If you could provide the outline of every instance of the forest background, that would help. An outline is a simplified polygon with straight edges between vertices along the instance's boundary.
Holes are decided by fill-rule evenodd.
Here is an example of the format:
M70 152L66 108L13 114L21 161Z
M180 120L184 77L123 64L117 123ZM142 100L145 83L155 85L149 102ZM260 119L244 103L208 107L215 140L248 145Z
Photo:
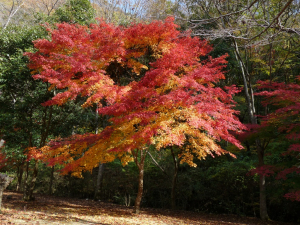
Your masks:
M163 20L172 15L182 31L190 30L192 36L208 39L213 48L209 55L214 58L227 54L228 66L224 69L226 78L215 84L219 87L235 85L242 90L234 96L239 121L247 126L248 130L242 134L235 134L245 148L241 150L227 141L218 142L222 148L235 155L235 158L227 154L215 157L207 156L205 160L194 158L195 168L183 162L178 148L167 147L161 152L150 146L144 156L144 187L141 207L169 208L218 213L231 213L283 221L299 222L298 210L300 197L299 162L299 92L300 58L299 38L300 34L299 1L256 0L250 1L206 1L202 0L160 1L126 0L122 1L52 0L8 0L0 2L0 125L1 171L16 177L8 188L12 190L23 191L25 200L32 200L34 192L73 197L99 199L129 206L134 204L137 196L139 172L138 166L132 162L123 167L121 161L117 159L108 163L99 162L98 166L91 171L83 172L83 178L60 174L63 165L53 165L49 166L38 157L31 147L41 148L54 138L64 138L89 132L96 134L109 125L108 117L96 114L97 106L81 108L87 98L81 96L61 106L42 106L60 90L51 89L49 84L33 78L28 66L29 60L24 52L35 52L33 41L49 37L49 33L39 24L54 24L63 22L85 25L99 22L95 18L103 18L104 22L130 27L131 22L148 24L156 20ZM207 56L200 59L207 60Z

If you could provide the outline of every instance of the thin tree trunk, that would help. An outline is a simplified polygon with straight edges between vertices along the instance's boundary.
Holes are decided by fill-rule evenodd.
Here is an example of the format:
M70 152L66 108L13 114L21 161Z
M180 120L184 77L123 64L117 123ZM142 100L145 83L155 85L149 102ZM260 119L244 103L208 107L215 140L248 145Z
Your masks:
M2 202L3 192L6 188L11 182L13 179L13 178L8 176L5 174L0 174L0 210L1 212L1 208Z
M176 209L176 190L177 182L178 170L179 166L178 164L178 160L175 155L172 148L171 147L171 151L174 163L174 173L172 181L171 198L171 207L172 209Z
M50 196L52 193L52 189L54 177L54 171L55 167L53 165L51 168L50 181L48 193Z
M140 164L139 169L138 186L138 191L137 196L135 202L135 213L138 214L140 213L140 208L143 192L143 185L144 169L144 164Z
M38 171L38 163L35 159L35 161L32 177L30 183L27 178L26 185L23 198L25 202L26 201L30 201L34 200L33 193L37 177Z
M265 176L263 175L259 175L259 179L260 197L260 218L263 220L269 220L269 217L267 211L266 193L266 187ZM258 165L259 167L264 166L264 151L260 146L258 153L259 164Z
M100 188L102 182L104 169L104 165L103 163L99 163L98 169L97 180L95 189L94 193L94 197L95 201L97 199L97 195Z
M26 162L25 169L25 184L29 176L29 162Z
M29 200L34 200L33 193L35 187L38 171L38 163L39 162L35 161L33 172L33 173L31 181L31 185L29 191Z
M43 123L41 131L41 138L39 146L40 148L44 146L49 133L52 116L52 112L53 108L51 107L45 107L44 112ZM27 176L25 188L23 199L26 201L34 200L33 193L35 185L37 179L38 171L38 163L35 159L35 162L32 177L30 183L28 180L28 173ZM48 109L50 109L49 112L48 121L47 119L47 115ZM30 144L30 147L32 147L32 144Z
M70 171L67 177L68 181L68 197L71 197L72 195L71 191L72 189L73 184L72 179L71 173ZM81 197L83 197L82 195Z
M16 189L16 191L21 191L22 189L22 181L24 169L24 160L20 165L18 169L18 177L17 175L18 179Z
M97 195L100 189L101 185L103 179L104 167L105 164L100 162L98 167L98 171L96 184L94 192L94 199L97 199ZM99 130L99 119L98 108L98 104L96 108L95 120L96 126L95 133L98 134ZM103 130L108 124L108 118L107 116L103 116L102 119L102 124ZM103 106L106 106L106 102L103 102Z
M29 180L29 161L26 162L25 175L25 183L23 196L23 200L27 201L29 198L29 185L30 187ZM32 147L32 136L33 135L29 134L29 147Z
M1 210L2 203L3 193L4 189L1 187L0 188L0 212Z
M28 163L27 161L26 166L25 181L24 186L25 184L24 189L23 196L23 200L28 201L29 197L29 161Z
M142 200L143 190L143 186L144 168L144 164L147 153L145 148L141 149L143 150L137 150L132 152L133 157L134 155L134 160L136 164L138 167L139 176L138 177L138 192L135 201L135 208L134 212L139 215L141 202ZM137 158L139 158L138 156L140 153L140 159Z
M243 81L244 85L244 91L246 99L248 106L248 112L251 122L251 124L257 124L257 121L255 115L254 99L252 87L250 86L249 88L248 86L247 78L250 79L250 77L247 70L246 69L238 49L237 43L233 38L235 50L235 56L237 61L238 61L241 68ZM250 94L249 94L249 89L250 89L251 96ZM250 85L250 82L249 83Z
M244 90L248 107L248 112L251 123L252 124L257 124L257 119L255 115L255 111L254 100L253 90L251 84L250 76L243 62L240 54L238 48L237 44L235 40L233 40L235 49L235 54L236 58L239 63L241 68L244 85ZM260 175L260 180L259 184L260 192L260 218L264 220L268 220L269 218L267 211L266 198L266 191L265 176ZM259 162L259 166L265 165L264 164L264 150L262 146L261 145L260 140L258 137L255 141ZM248 88L247 77L249 81L249 86ZM249 93L250 90L250 95Z
M103 175L103 173L104 165L100 162L98 166L98 171L96 184L94 192L94 199L96 200L98 192L100 188L101 182ZM96 125L95 134L98 134L99 117L98 110L98 106L97 104L95 115L95 123ZM103 128L105 128L106 124L105 118L103 118Z

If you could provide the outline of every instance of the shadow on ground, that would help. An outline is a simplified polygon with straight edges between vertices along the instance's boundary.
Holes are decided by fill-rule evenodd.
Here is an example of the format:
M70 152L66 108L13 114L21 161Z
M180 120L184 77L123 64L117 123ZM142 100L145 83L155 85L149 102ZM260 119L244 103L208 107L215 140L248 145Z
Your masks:
M3 197L2 214L0 214L0 224L71 224L75 225L84 224L95 224L104 225L111 224L115 225L120 224L139 224L144 225L151 224L155 225L174 224L190 224L194 225L203 224L211 225L228 224L262 225L268 224L272 225L279 224L284 225L289 224L272 221L264 222L257 218L247 217L241 217L234 215L219 215L182 211L158 209L143 209L139 215L133 213L133 207L127 207L114 204L82 199L76 199L43 195L35 195L35 201L28 202L22 201L22 193L9 191L5 191Z

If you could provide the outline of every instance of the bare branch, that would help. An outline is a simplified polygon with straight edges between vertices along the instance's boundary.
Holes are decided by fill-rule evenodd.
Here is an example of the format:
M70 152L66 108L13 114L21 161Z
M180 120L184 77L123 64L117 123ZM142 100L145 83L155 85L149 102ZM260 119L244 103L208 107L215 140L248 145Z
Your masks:
M147 153L150 157L156 166L161 169L162 172L166 173L164 169L160 166L154 158L148 150Z
M3 26L3 30L5 30L10 22L11 20L21 7L22 5L23 7L24 1L22 0L13 0L10 9L6 8L4 4L2 4L2 7L8 11L8 16L7 20L4 24Z
M195 20L190 20L193 22L199 22L203 24L204 22L204 24L208 24L216 21L222 18L237 14L239 14L248 10L250 10L250 9L253 5L259 1L260 0L256 0L254 1L247 7L242 10L237 11L233 12L218 16L219 17L215 17L207 19ZM216 7L217 9L217 4Z
M275 21L279 21L278 20L281 15L294 0L289 0L288 2L283 8L277 15L278 16L275 16L273 20L265 29L255 36L250 39L249 41L250 41L258 37L259 37L269 29L272 25L273 23L274 25Z
M227 0L223 1L211 0L213 1L198 0L196 5L192 5L194 11L194 15L199 14L200 17L204 17L204 19L191 19L190 21L194 34L210 40L220 39L232 39L239 40L239 45L246 47L254 45L266 45L270 43L270 40L276 41L276 37L283 33L295 34L300 35L299 22L299 13L300 7L294 0L290 0L284 4L278 3L277 13L275 15L273 5L267 4L269 2L262 0L254 0L246 6L241 5L238 0L234 2ZM197 5L202 10L197 12Z

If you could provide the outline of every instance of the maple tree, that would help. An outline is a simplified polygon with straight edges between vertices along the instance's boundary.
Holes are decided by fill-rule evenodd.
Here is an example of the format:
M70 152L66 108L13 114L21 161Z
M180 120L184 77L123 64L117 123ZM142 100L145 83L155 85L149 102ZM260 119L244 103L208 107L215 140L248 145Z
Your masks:
M45 106L60 105L79 96L86 97L83 107L87 107L98 104L98 113L109 116L110 125L98 134L73 135L69 138L54 140L48 146L38 149L34 148L30 150L33 156L39 153L41 158L53 165L57 163L66 164L61 173L69 173L79 176L83 170L91 170L101 162L109 162L118 157L124 165L131 161L135 162L139 170L139 184L138 193L135 204L136 212L139 212L143 188L144 163L148 147L153 145L157 150L164 149L170 146L177 146L183 150L180 156L181 163L185 162L192 166L197 166L193 161L194 155L201 160L208 155L220 155L228 152L221 148L217 141L224 140L242 148L240 144L230 132L237 132L245 128L235 116L234 103L232 96L239 91L235 86L222 88L214 86L218 81L225 78L223 69L226 65L226 55L216 58L208 57L200 62L199 57L205 57L212 49L207 41L190 37L189 33L182 33L177 30L177 25L173 23L173 18L169 18L164 21L155 21L149 24L133 24L128 27L116 26L101 21L98 25L92 23L89 27L79 25L57 24L57 29L47 29L51 36L51 40L42 39L34 42L37 53L26 53L30 59L29 67L33 70L33 77L50 83L52 88L63 89L55 97L44 103Z
M265 96L265 99L263 103L266 107L266 105L272 105L277 108L274 112L270 113L264 118L260 126L262 130L266 127L272 127L279 131L281 135L285 136L285 138L291 142L291 143L288 149L282 152L283 157L288 155L295 159L299 159L300 146L299 142L300 138L300 125L299 121L300 105L299 101L300 97L300 86L298 83L300 79L298 75L293 83L283 83L277 82L263 81L257 82L260 84L259 89L266 89L256 95ZM287 179L287 174L294 173L299 174L300 170L299 166L297 162L293 166L289 168L285 168L277 173L276 179ZM254 172L260 173L264 173L270 175L275 173L279 169L274 166L267 165L260 168ZM291 190L290 193L285 194L285 197L292 200L300 201L300 190Z

